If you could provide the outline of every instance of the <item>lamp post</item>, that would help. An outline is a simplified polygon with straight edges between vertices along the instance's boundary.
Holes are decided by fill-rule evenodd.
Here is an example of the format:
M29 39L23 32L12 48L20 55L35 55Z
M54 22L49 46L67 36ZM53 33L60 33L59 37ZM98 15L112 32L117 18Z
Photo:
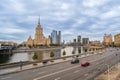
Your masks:
M108 80L110 80L109 75L109 70L110 72L109 67L109 65L107 65L108 71L107 72L107 76Z

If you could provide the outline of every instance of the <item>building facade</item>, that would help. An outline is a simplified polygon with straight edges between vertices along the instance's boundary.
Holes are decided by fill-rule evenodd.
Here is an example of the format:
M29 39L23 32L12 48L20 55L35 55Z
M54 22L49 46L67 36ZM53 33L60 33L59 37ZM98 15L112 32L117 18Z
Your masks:
M29 36L29 38L27 40L27 45L31 46L36 45L49 45L50 43L50 38L49 37L47 38L44 37L43 33L43 29L40 23L40 19L39 17L38 22L35 32L35 38L33 40L31 36Z
M50 37L51 44L61 44L61 31L58 31L58 32L55 30L53 30Z
M114 36L114 45L116 46L120 46L120 33L115 35Z
M112 35L110 34L104 34L103 43L106 47L107 46L112 45Z
M94 41L90 41L89 45L90 44L92 46L102 46L101 42L96 40Z
M82 38L82 45L88 45L89 43L89 38Z

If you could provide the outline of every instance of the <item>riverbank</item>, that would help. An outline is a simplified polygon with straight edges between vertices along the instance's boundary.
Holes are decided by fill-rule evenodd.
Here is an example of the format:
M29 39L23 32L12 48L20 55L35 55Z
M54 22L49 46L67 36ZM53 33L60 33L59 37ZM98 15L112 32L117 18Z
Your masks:
M19 48L11 51L14 53L29 52L42 51L43 51L47 50L45 51L54 50L61 49L63 47L48 47L46 48L21 48L23 49Z
M108 71L106 71L95 79L96 80L120 80L120 62L119 65L117 64L111 68L110 69L108 74Z

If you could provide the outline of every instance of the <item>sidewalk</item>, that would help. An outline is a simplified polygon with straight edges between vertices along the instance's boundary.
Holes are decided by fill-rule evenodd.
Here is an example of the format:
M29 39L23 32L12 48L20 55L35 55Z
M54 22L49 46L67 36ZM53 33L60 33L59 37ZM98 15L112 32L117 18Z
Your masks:
M68 57L70 58L66 58L65 60L61 59L54 60L54 62L47 61L49 62L45 64L44 64L41 62L37 63L37 65L30 64L28 65L24 65L22 68L22 70L20 70L20 67L15 67L3 69L0 70L0 76L3 75L7 74L14 73L27 70L37 68L46 66L56 64L62 62L68 61L72 59L72 57ZM88 54L86 55L82 55L79 57L77 58L81 58L92 55L94 54Z
M111 68L109 72L109 76L108 77L108 72L106 71L95 79L96 80L120 80L120 62L119 65L117 64Z

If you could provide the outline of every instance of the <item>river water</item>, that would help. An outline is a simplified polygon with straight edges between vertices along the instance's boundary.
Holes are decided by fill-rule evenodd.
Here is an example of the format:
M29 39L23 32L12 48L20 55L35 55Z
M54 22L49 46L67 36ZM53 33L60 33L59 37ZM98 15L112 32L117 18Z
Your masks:
M11 55L1 55L0 58L0 64L5 63L10 63L22 61L33 61L33 56L36 55L37 55L37 60L41 60L50 59L51 58L50 55L51 51L38 51L36 52L29 52L19 53L15 53ZM66 48L58 49L54 50L53 52L54 54L54 58L59 58L60 57L74 55L72 53L74 50L75 54L81 54L85 52L90 51L86 48L80 47L64 47ZM63 55L63 51L67 52L66 53L66 55Z

